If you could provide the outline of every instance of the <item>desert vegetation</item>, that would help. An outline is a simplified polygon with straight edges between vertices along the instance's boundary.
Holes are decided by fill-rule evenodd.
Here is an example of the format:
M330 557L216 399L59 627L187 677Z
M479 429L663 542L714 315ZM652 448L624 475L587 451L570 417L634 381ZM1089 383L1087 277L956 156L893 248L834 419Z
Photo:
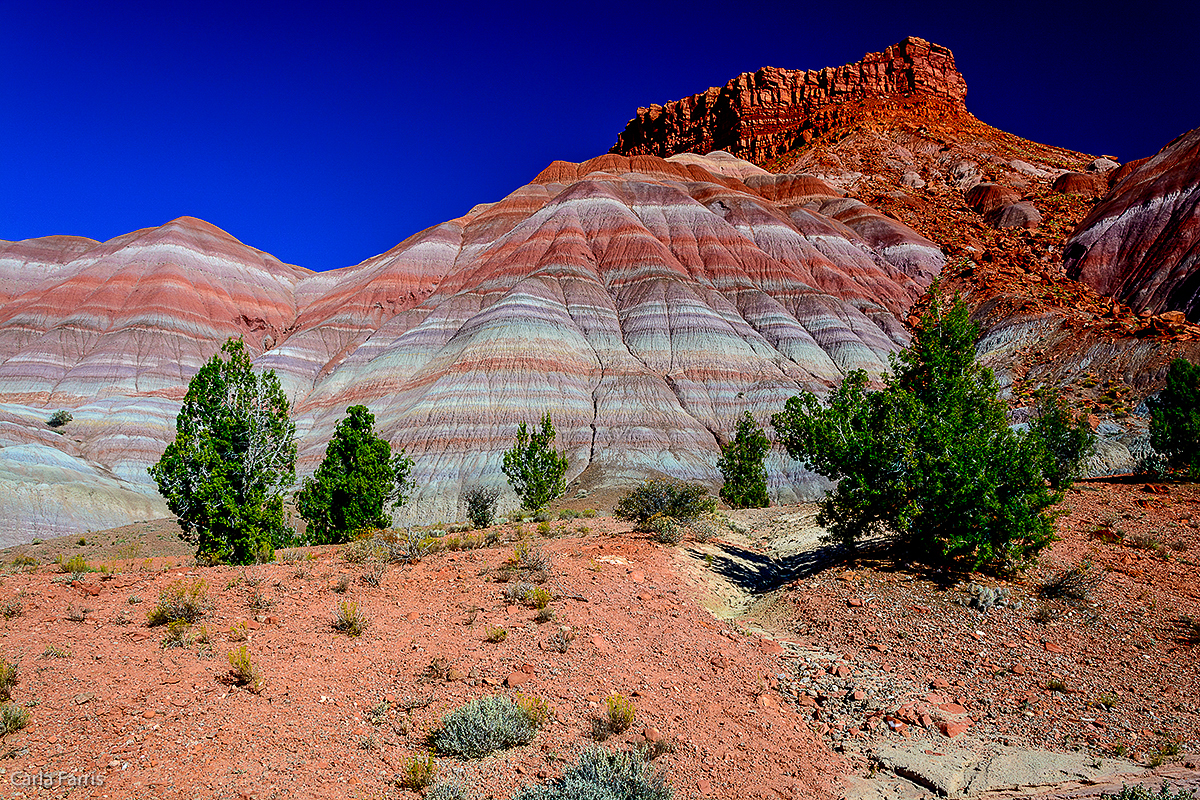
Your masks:
M829 538L852 550L864 539L880 534L909 553L932 561L959 561L971 567L1007 571L1027 564L1054 539L1051 509L1062 497L1046 481L1065 486L1085 448L1070 437L1079 429L1062 418L1060 405L1050 409L1054 416L1026 436L1010 429L992 372L978 364L974 351L979 329L969 320L967 305L957 298L951 305L936 301L915 329L911 345L896 357L880 391L867 391L868 377L863 371L851 373L823 406L811 392L794 398L771 420L789 455L838 483L822 503L820 521L829 528Z

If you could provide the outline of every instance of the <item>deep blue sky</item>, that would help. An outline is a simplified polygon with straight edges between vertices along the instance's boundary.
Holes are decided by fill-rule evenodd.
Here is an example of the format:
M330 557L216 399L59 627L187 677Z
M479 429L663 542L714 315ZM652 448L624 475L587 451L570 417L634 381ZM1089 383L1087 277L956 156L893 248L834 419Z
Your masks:
M1200 126L1195 34L1200 27L1198 4L1141 2L1109 14L1102 5L1015 1L1003 3L909 2L803 3L798 2L580 3L341 3L320 10L297 3L141 3L0 0L0 97L8 110L0 129L0 240L70 233L102 240L183 215L199 216L285 261L320 270L353 264L389 248L417 230L463 214L474 204L500 199L556 159L579 161L606 152L638 106L677 99L765 65L802 69L842 65L913 34L950 47L969 86L968 107L983 121L1035 140L1126 160L1151 154L1184 131Z

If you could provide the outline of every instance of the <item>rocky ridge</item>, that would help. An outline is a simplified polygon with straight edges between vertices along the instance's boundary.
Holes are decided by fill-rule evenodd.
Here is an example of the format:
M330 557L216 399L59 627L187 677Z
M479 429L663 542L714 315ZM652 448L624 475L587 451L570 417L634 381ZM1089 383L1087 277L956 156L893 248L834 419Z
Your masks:
M965 115L966 82L957 70L950 49L911 36L879 53L868 53L860 62L817 70L791 70L766 67L754 73L743 73L722 87L712 87L702 93L662 105L639 108L610 152L627 155L650 154L664 157L683 152L705 153L720 149L758 164L808 143L825 132L874 113L886 113L899 108L916 109L931 115L957 117Z

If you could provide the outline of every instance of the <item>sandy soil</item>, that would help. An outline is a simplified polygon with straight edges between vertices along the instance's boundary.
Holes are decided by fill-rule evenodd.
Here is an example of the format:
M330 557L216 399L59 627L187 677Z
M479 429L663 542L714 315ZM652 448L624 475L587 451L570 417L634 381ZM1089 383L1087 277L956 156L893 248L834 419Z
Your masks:
M850 775L870 775L879 743L927 742L931 754L943 743L992 742L1195 768L1200 744L1200 626L1200 490L1193 484L1149 485L1091 481L1070 491L1059 524L1061 539L1021 581L937 573L882 557L846 562L820 543L813 505L738 512L702 540L660 545L610 517L553 522L548 533L529 523L492 529L502 541L483 549L435 553L412 565L391 565L376 586L335 547L282 553L280 562L246 568L190 566L185 546L164 522L8 550L36 553L40 566L8 566L0 586L0 607L8 608L0 654L21 666L13 698L30 709L30 724L0 743L4 797L62 796L19 785L22 776L43 772L103 776L103 785L75 787L71 797L412 797L392 782L448 712L474 696L519 693L545 698L554 713L532 744L478 760L437 759L438 774L463 778L479 797L506 797L518 786L555 777L592 739L606 699L614 691L634 700L636 724L604 744L632 749L660 736L668 746L653 762L683 798L837 797ZM546 553L554 620L538 623L536 610L508 602L498 574L522 541ZM168 631L145 623L161 591L202 580L210 606L184 647L163 647ZM227 652L244 644L265 682L258 694L231 684ZM1080 564L1091 578L1083 599L1039 597L1048 581ZM360 638L337 633L332 623L339 600L358 601L369 622ZM116 571L87 574L78 584L48 561L80 552ZM1003 604L986 610L971 608L972 586L1006 590ZM230 641L230 628L246 626L246 642ZM504 641L488 642L488 631L505 628Z

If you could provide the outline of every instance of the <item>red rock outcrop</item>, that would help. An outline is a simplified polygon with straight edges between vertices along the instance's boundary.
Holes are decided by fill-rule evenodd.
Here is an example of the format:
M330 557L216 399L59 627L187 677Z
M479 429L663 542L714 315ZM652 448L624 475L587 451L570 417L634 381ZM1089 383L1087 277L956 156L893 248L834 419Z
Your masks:
M1117 169L1112 189L1081 223L1065 244L1064 259L1067 274L1139 311L1154 313L1182 311L1190 321L1200 321L1200 128L1177 137L1153 157L1122 175Z
M662 105L640 108L610 152L628 155L649 154L664 157L684 152L706 153L718 149L760 164L806 143L822 133L870 113L887 113L901 107L921 106L924 112L948 118L965 115L966 84L949 49L912 36L880 53L871 53L855 64L807 71L766 67L754 73L744 73L722 87L710 87L706 92ZM856 102L866 97L878 102L869 112Z

